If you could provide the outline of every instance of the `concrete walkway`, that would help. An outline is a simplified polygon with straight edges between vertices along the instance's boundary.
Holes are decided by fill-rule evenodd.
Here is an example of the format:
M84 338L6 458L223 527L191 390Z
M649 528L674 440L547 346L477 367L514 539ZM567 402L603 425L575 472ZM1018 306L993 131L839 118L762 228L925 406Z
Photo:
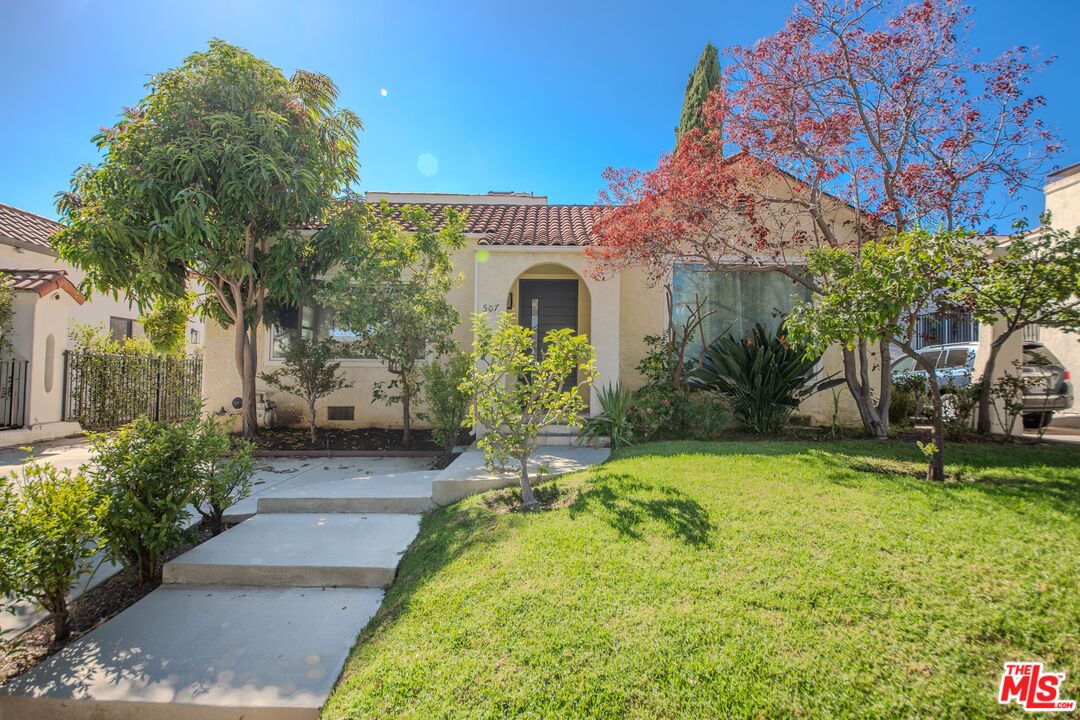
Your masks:
M354 482L374 478L384 480L397 478L430 467L430 460L426 458L274 458L259 462L253 481L251 495L228 510L224 520L231 524L253 516L259 498L265 494L299 488L316 480L333 477ZM83 439L55 441L34 446L34 457L55 466L76 470L91 459L88 441ZM8 639L46 618L47 614L29 602L5 602L0 597L0 636ZM69 600L73 600L82 594L117 574L121 568L104 559L101 555L96 555L87 562L93 573L83 576L69 594ZM25 451L16 448L0 449L0 473L17 472L30 456ZM188 524L196 523L199 517L193 510ZM430 498L430 481L424 494ZM433 479L439 472L427 470ZM378 486L364 486L373 490Z
M517 483L514 475L487 472L478 451L467 451L442 472L425 471L391 458L369 472L372 459L286 460L274 463L274 477L263 476L259 495L233 508L233 516L250 518L166 565L162 587L0 689L0 720L64 717L104 719L166 718L251 719L262 718L317 718L359 632L377 611L385 588L392 583L401 556L418 533L421 512L470 494ZM552 474L576 470L606 460L607 449L543 448L533 461L534 468Z

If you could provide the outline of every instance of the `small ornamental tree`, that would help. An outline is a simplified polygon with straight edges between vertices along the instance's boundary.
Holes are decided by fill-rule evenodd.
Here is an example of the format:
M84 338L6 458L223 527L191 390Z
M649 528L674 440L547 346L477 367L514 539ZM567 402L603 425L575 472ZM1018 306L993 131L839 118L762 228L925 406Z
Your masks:
M1039 228L1029 231L1023 223L1018 223L1015 233L1004 242L992 237L985 241L984 253L977 262L965 267L949 279L961 306L969 309L977 320L986 323L1003 322L999 333L990 344L981 372L985 382L981 383L978 404L977 431L989 434L991 427L992 380L1001 347L1018 332L1029 326L1055 328L1070 332L1080 332L1080 230L1069 231L1053 229L1049 215L1043 215Z
M425 356L447 352L453 348L451 337L460 317L448 298L448 292L462 280L453 271L452 252L465 246L464 216L448 207L438 219L417 206L401 208L399 221L388 204L376 207L349 202L326 233L336 235L346 248L341 269L321 295L321 302L333 311L335 324L355 334L354 351L362 356L381 359L394 379L386 384L376 383L372 399L402 406L402 442L405 447L412 445L411 427L421 379L420 365Z
M418 416L432 424L432 437L442 447L448 459L461 434L467 420L470 401L470 395L464 386L470 366L469 357L456 347L452 351L446 354L442 360L429 363L423 367L424 394L426 410Z
M24 465L20 474L12 473L0 478L0 594L34 601L50 613L55 641L63 641L71 634L67 596L76 580L95 569L89 561L98 548L99 519L104 512L105 504L95 499L92 483L81 471L74 472L31 460Z
M338 90L327 76L299 70L287 78L280 69L229 43L214 39L205 51L193 53L179 67L153 75L145 98L124 110L120 121L93 138L102 155L101 163L76 170L69 192L58 195L57 204L66 225L54 239L60 257L86 271L85 285L91 290L125 291L143 306L161 297L182 298L190 278L207 289L203 310L213 319L234 329L233 358L240 380L245 435L256 432L255 388L259 329L268 306L296 304L305 296L305 283L324 274L341 250L302 231L304 225L320 221L334 201L357 177L356 141L361 124L356 114L336 107Z
M193 431L191 437L193 459L198 480L192 504L214 536L220 534L224 528L223 518L226 508L250 495L252 477L255 471L254 446L249 440L234 437L229 431L225 422L210 415L188 422Z
M936 304L950 300L945 289L950 277L974 261L981 251L968 234L956 231L933 234L920 230L904 233L892 240L866 242L858 254L840 248L822 247L809 252L807 267L820 283L820 292L809 301L797 305L786 319L785 326L792 338L819 354L835 342L850 348L862 339L894 344L926 374L932 409L932 441L925 449L930 457L928 480L944 481L944 422L941 392L935 369L913 346L920 315Z
M332 339L319 340L294 335L288 339L284 352L284 360L282 368L269 372L262 372L259 376L263 381L286 393L298 396L305 400L308 412L311 442L315 443L317 439L316 406L317 401L341 389L352 387L352 383L345 380L339 373L340 363L333 360L341 354L341 345Z
M542 357L537 357L535 331L517 324L510 313L504 313L493 328L483 313L473 315L474 339L470 370L465 385L474 400L467 421L483 426L487 432L478 442L490 466L504 465L509 459L517 463L524 509L531 511L539 508L529 480L528 462L537 445L537 436L542 428L552 423L580 427L582 423L581 414L588 410L580 392L595 376L595 352L585 336L577 335L569 328L549 331L543 339ZM568 377L576 373L575 383L568 387Z

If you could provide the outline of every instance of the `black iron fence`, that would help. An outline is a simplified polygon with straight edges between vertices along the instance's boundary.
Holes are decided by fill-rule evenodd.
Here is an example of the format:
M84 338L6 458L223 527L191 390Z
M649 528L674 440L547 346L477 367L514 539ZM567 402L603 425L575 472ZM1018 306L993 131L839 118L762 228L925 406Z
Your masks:
M25 424L29 362L25 360L11 359L0 362L0 429L19 428Z
M201 357L166 358L67 351L65 357L64 420L79 421L84 429L105 430L119 427L141 416L156 420L170 421L182 419L201 402L203 362Z

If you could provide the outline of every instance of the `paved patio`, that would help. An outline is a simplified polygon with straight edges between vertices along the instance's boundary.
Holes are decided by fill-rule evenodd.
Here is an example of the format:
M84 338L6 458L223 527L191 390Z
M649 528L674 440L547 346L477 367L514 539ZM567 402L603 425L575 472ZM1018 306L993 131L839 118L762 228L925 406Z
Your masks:
M492 473L484 469L479 451L467 451L441 473L421 469L422 460L372 458L273 460L260 467L258 495L235 513L251 518L166 565L165 585L0 689L0 720L48 718L317 718L356 637L377 610L401 557L418 532L421 512L456 497L518 482L514 473ZM539 451L533 465L552 474L580 469L607 459L607 449L557 447Z

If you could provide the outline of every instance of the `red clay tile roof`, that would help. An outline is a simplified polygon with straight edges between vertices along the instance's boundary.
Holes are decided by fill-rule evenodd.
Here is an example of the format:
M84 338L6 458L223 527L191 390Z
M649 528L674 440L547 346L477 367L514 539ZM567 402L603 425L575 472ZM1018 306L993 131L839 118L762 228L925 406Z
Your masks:
M40 298L56 290L63 290L73 297L80 304L85 303L85 298L68 278L66 270L60 269L6 269L0 268L0 273L10 276L14 282L15 291L35 292Z
M462 212L468 211L465 233L482 235L477 244L492 246L582 246L591 244L595 239L592 233L593 223L605 209L600 206L574 205L471 204L452 204L416 203L441 221L445 208L449 207ZM389 203L396 216L400 220L400 210L408 203ZM406 231L413 229L405 226Z
M2 203L0 203L0 242L7 241L12 241L16 244L52 253L50 238L61 226L57 222Z

